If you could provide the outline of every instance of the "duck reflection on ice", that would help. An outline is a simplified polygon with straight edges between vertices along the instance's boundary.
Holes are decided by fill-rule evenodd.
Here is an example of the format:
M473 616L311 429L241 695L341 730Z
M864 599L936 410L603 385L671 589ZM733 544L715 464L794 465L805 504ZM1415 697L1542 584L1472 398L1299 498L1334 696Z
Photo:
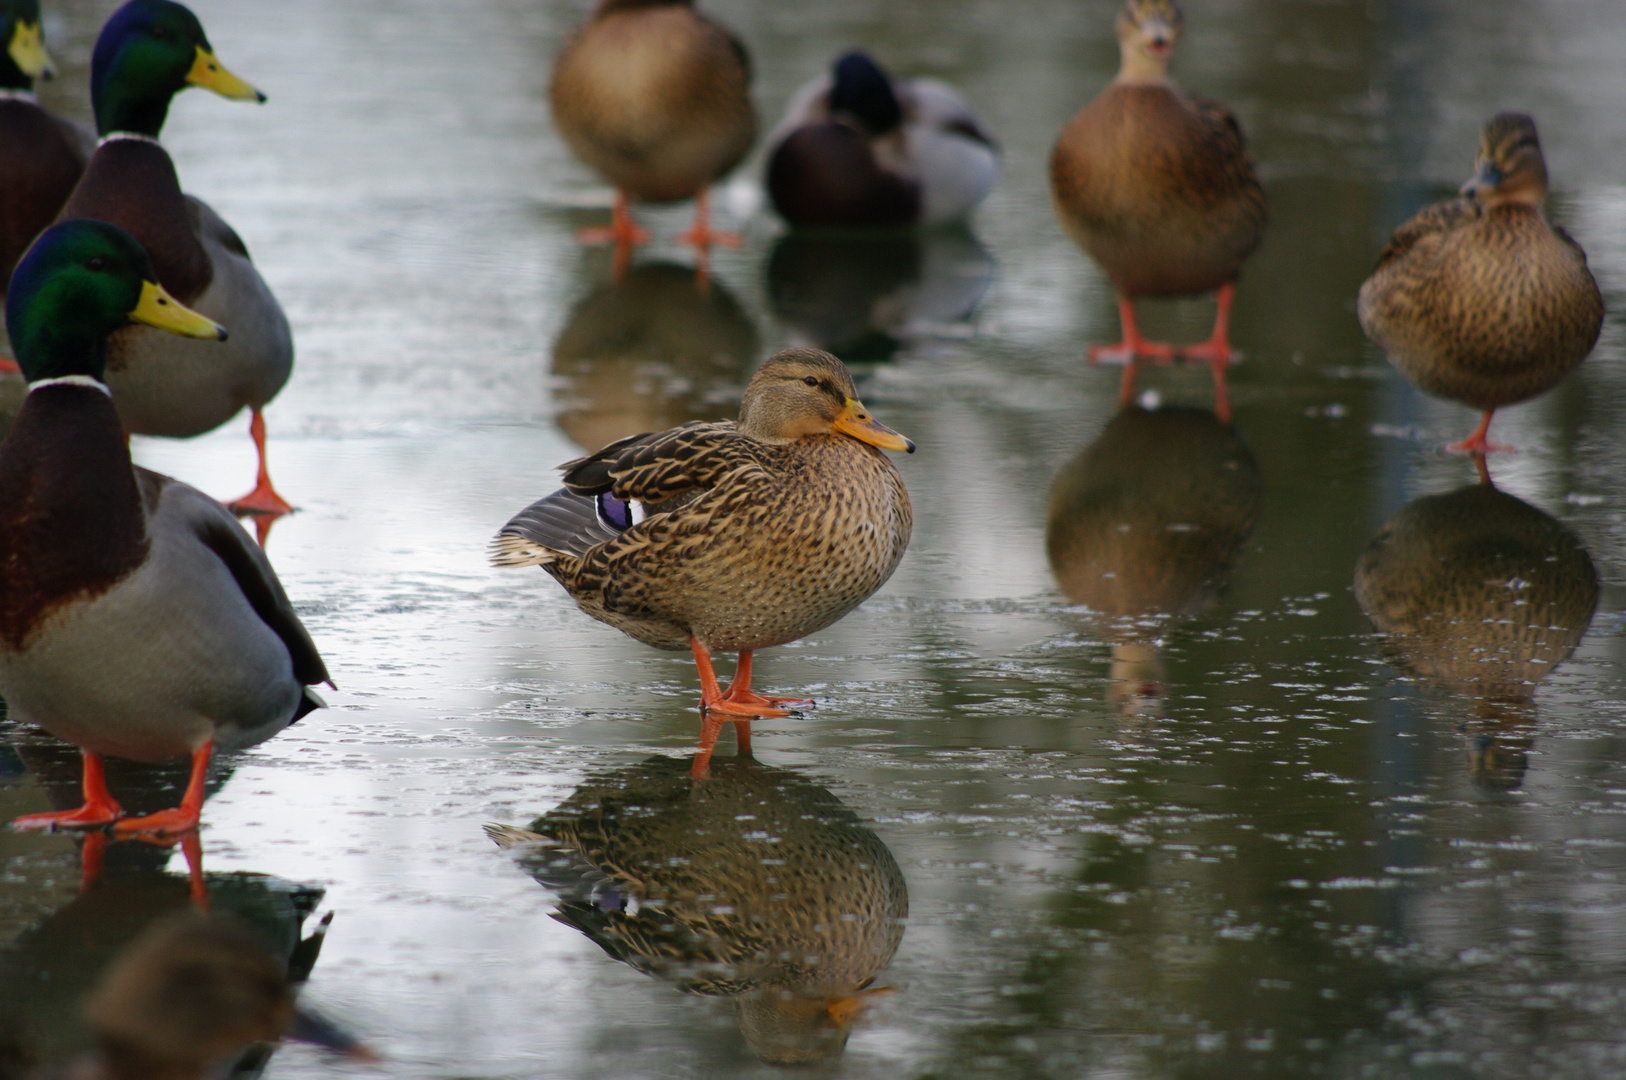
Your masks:
M1470 700L1475 714L1468 728L1470 771L1476 783L1491 789L1512 790L1522 783L1534 729L1533 694L1542 680L1573 653L1591 622L1598 599L1597 574L1589 554L1575 534L1550 515L1484 482L1411 502L1386 523L1357 562L1354 584L1357 601L1380 632L1398 663L1434 687Z
M741 1031L753 1051L771 1063L815 1062L841 1053L852 1025L872 996L885 991L871 985L899 947L907 908L907 888L890 850L829 791L794 772L740 758L713 761L708 778L691 781L689 761L662 756L592 778L527 830L489 824L486 831L501 847L513 848L522 866L560 899L554 918L580 931L614 958L691 994L732 998Z
M889 360L901 345L913 339L940 336L964 336L953 326L967 319L992 282L995 265L991 255L964 225L925 232L791 232L776 243L767 268L768 292L775 313L786 329L791 345L823 348L849 363Z
M570 439L589 452L629 435L672 427L689 421L731 419L738 411L739 387L757 360L758 336L754 324L733 296L715 278L704 284L694 268L652 261L634 267L621 279L598 288L576 306L554 346L552 371L560 383L560 427Z
M214 916L197 916L189 877L145 866L158 849L136 840L112 845L101 880L40 920L23 926L0 951L0 1054L17 1064L65 1062L84 1057L86 1068L70 1075L112 1078L218 1076L226 1073L204 1070L224 1056L234 1059L228 1075L239 1078L259 1076L275 1047L246 1044L287 1031L366 1056L353 1041L322 1019L303 1013L274 1028L243 1021L243 987L233 985L243 971L245 934L294 988L306 981L319 953L327 921L307 935L304 928L324 891L251 873L208 874L204 879ZM28 864L15 859L4 889L38 888L40 882L11 880L31 873ZM190 1008L159 1009L167 983L185 981L190 992L169 999ZM268 960L254 955L251 966L262 970ZM89 1010L81 1008L92 989Z
M1112 644L1112 696L1127 716L1156 710L1165 671L1156 642L1164 627L1159 617L1194 614L1210 604L1223 588L1258 515L1264 487L1254 457L1232 427L1207 410L1177 407L1149 410L1132 405L1120 410L1092 444L1060 470L1052 485L1046 531L1047 555L1061 591L1071 602L1089 607L1099 618L1100 633Z

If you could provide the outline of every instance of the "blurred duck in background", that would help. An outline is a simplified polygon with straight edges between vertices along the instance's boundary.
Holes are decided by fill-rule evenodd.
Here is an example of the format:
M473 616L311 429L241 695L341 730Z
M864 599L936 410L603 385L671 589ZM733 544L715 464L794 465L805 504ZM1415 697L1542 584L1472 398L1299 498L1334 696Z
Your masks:
M1117 345L1090 347L1090 361L1126 364L1122 401L1132 397L1136 361L1145 358L1167 363L1179 358L1208 361L1215 375L1217 416L1230 419L1224 372L1231 358L1229 318L1240 267L1259 245L1267 219L1265 195L1235 117L1220 104L1182 91L1167 77L1170 58L1181 31L1183 14L1174 0L1128 0L1115 23L1122 57L1119 73L1106 90L1071 119L1054 146L1049 167L1056 213L1071 236L1106 273L1116 288L1123 338ZM1217 290L1218 307L1212 334L1206 342L1183 347L1148 341L1139 334L1133 309L1136 298L1189 296Z
M756 120L749 94L750 64L743 42L713 19L695 10L692 0L600 0L588 22L567 41L556 60L548 93L557 129L573 152L617 188L611 228L584 230L579 236L584 243L615 243L619 269L625 268L626 252L649 238L630 216L630 199L663 204L696 198L693 229L679 238L704 252L712 244L739 245L739 235L712 231L708 187L739 164L755 140Z
M148 250L160 281L173 297L230 330L228 344L186 342L146 327L128 327L111 336L107 350L107 381L127 432L185 438L213 430L248 406L259 460L255 490L229 504L236 512L276 516L293 509L273 488L267 468L263 408L286 384L294 359L289 324L237 234L204 203L182 192L173 163L157 140L173 96L187 86L202 86L232 100L264 102L265 96L226 70L215 57L199 21L188 8L168 0L131 0L111 16L98 38L93 57L92 96L101 142L61 215L61 219L92 218L120 225Z
M1484 482L1409 503L1384 525L1357 562L1353 590L1362 609L1387 640L1388 651L1398 664L1432 688L1469 701L1474 712L1468 725L1470 770L1476 783L1489 789L1512 790L1521 785L1534 726L1533 696L1543 680L1572 655L1590 625L1599 597L1597 571L1585 547L1570 529L1550 515Z
M0 298L4 295L12 271L30 242L54 220L83 172L94 139L75 124L49 115L39 106L33 92L35 79L54 77L54 66L44 47L38 0L0 0L0 121ZM0 360L0 370L16 370L10 360Z
M1059 589L1070 602L1090 608L1112 653L1109 693L1127 719L1157 711L1163 694L1164 666L1156 641L1167 632L1167 619L1198 613L1216 601L1259 516L1264 488L1255 459L1232 427L1207 410L1172 407L1150 410L1132 406L1119 412L1089 447L1059 471L1052 484L1046 527L1046 549Z
M998 148L961 94L941 81L925 78L894 80L864 52L852 51L837 59L831 71L798 90L773 137L766 184L775 209L791 226L841 228L927 226L962 220L988 195L998 175Z
M0 652L0 688L11 715L82 748L84 802L77 810L28 815L12 821L13 828L95 827L112 824L116 835L174 836L196 829L211 751L255 745L322 704L308 687L328 680L327 670L263 553L219 503L182 483L134 466L104 375L107 337L132 321L193 338L225 340L225 330L175 301L159 284L147 253L127 232L105 222L77 219L51 227L36 241L17 268L7 300L7 322L30 392L0 451ZM102 754L155 763L190 755L192 773L180 807L128 819L106 789Z
M533 503L504 525L492 542L492 562L502 567L540 566L561 584L584 612L656 648L692 651L700 678L703 727L694 773L703 775L723 721L734 722L740 749L748 751L751 719L789 715L780 705L811 701L755 694L751 689L753 652L800 639L841 619L888 580L903 558L912 530L912 511L902 478L883 450L914 451L913 443L870 417L844 364L826 352L784 350L767 359L746 387L737 422L700 423L629 437L563 466L564 488ZM736 675L725 693L718 684L710 654L719 650L739 653Z
M793 771L766 766L747 758L719 760L704 781L693 781L683 760L661 756L589 779L561 804L525 829L489 824L485 831L560 901L552 918L581 932L617 961L671 983L686 994L731 999L741 1032L754 1053L775 1065L806 1064L840 1056L853 1024L886 988L873 985L900 945L908 912L908 888L897 862L882 840L828 790Z
M1604 314L1603 301L1582 249L1565 231L1549 223L1542 212L1549 180L1534 121L1527 114L1498 113L1483 127L1474 175L1462 188L1462 198L1428 207L1395 231L1359 294L1358 313L1363 329L1404 375L1427 393L1465 403L1483 412L1478 429L1449 450L1481 455L1502 448L1487 441L1495 409L1532 398L1555 385L1586 358L1598 339Z

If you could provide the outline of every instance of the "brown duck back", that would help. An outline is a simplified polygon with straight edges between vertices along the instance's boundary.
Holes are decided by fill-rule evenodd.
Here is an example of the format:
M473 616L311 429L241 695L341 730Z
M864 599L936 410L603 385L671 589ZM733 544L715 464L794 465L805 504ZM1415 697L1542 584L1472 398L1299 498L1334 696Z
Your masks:
M72 142L62 124L31 101L11 99L0 101L0 295L6 291L13 268L36 236L55 219L84 170L85 162L79 147Z
M1428 208L1397 231L1359 295L1358 310L1362 326L1403 374L1426 392L1488 410L1532 398L1554 385L1584 360L1596 343L1604 312L1601 295L1580 246L1548 224L1533 206L1506 204L1487 209L1470 200L1458 200Z
M742 46L725 30L685 5L673 5L602 10L566 44L556 63L549 90L556 125L574 153L613 184L643 201L662 202L685 200L741 162L755 138L755 120L748 94L749 72Z
M1267 217L1263 190L1245 150L1240 127L1222 107L1188 96L1170 85L1114 84L1077 114L1058 137L1049 166L1057 215L1077 243L1101 266L1124 296L1179 296L1208 292L1236 278L1242 263L1258 245Z

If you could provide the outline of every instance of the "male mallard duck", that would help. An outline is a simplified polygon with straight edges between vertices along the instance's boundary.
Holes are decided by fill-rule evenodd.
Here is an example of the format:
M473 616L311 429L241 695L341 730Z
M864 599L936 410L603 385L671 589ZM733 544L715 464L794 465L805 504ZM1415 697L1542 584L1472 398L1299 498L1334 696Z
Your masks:
M0 296L4 293L12 270L30 242L54 220L84 170L86 154L77 126L49 115L39 106L33 92L34 80L55 74L52 63L44 48L38 0L0 0L0 40L6 44L0 55Z
M1547 222L1541 208L1547 189L1547 172L1533 119L1521 113L1498 113L1482 130L1475 174L1461 189L1464 197L1429 207L1398 229L1381 252L1375 270L1359 291L1358 312L1363 329L1406 377L1428 393L1461 401L1484 412L1478 430L1451 450L1481 454L1493 448L1486 436L1495 409L1532 398L1556 384L1587 356L1598 339L1604 313L1601 295L1582 249L1567 233Z
M264 555L220 504L181 482L132 466L119 417L103 379L105 339L131 320L191 337L225 340L225 330L180 304L159 285L150 259L135 239L111 224L81 219L51 227L35 242L14 273L6 310L13 346L31 390L0 452L0 688L11 714L82 748L86 802L79 810L29 815L12 821L13 827L92 826L116 821L115 833L178 833L196 827L211 750L249 746L268 738L321 703L306 688L329 678L325 667ZM102 754L154 762L191 754L192 775L180 808L126 820L105 787Z
M628 198L660 203L696 198L695 226L681 238L703 250L713 243L739 244L738 236L710 231L708 186L741 162L755 139L756 121L749 95L749 58L741 41L714 20L694 10L693 0L600 0L588 22L568 40L556 59L549 91L556 126L574 153L617 187L613 224L609 230L586 230L580 235L584 242L613 242L623 250L648 238L630 217Z
M745 757L718 762L706 780L695 784L680 759L661 756L593 778L527 829L488 824L485 831L560 899L554 918L580 931L613 958L695 995L733 998L740 1028L754 1051L776 1064L804 1063L840 1054L854 1020L881 989L872 985L899 947L908 911L907 884L886 844L827 789L790 770L767 767Z
M915 444L870 418L843 363L825 352L797 348L773 355L746 386L738 422L696 423L624 439L563 466L565 488L532 504L506 524L493 541L493 562L500 566L540 565L563 585L584 612L660 649L692 648L702 684L701 710L706 717L695 771L701 772L725 716L734 718L742 745L749 745L749 718L787 715L773 704L796 699L759 696L750 690L752 652L792 641L834 623L878 589L894 572L909 542L913 516L902 478L880 449L913 451ZM710 652L739 651L738 671L726 694L718 688Z
M1231 355L1228 337L1229 313L1241 264L1257 248L1267 219L1265 196L1236 119L1220 104L1182 92L1167 76L1169 60L1184 18L1175 0L1128 0L1116 21L1122 66L1109 88L1072 118L1057 140L1049 165L1056 212L1070 234L1112 279L1118 294L1123 340L1115 345L1090 347L1090 359L1126 363L1125 385L1133 382L1135 360L1144 357L1166 361L1178 354L1211 362L1215 374L1218 416L1229 419L1223 376ZM1142 339L1136 326L1133 303L1140 296L1185 296L1218 290L1218 310L1212 334L1206 342L1180 349Z
M267 471L263 408L287 382L294 359L288 321L234 231L205 204L182 193L172 161L157 139L173 95L190 85L203 86L232 100L265 101L264 95L225 70L215 58L199 21L188 8L168 0L129 0L104 25L93 54L92 97L101 141L60 217L104 219L129 231L149 252L161 282L178 299L230 329L229 345L185 343L141 326L123 329L108 341L108 381L127 432L187 438L219 427L247 405L259 461L256 488L230 505L236 511L279 515L292 508L273 488Z
M810 82L794 95L775 137L766 184L776 209L792 226L883 226L930 225L963 219L989 194L998 173L999 159L995 144L962 96L949 85L933 79L893 80L865 53L854 50L837 59L830 74Z

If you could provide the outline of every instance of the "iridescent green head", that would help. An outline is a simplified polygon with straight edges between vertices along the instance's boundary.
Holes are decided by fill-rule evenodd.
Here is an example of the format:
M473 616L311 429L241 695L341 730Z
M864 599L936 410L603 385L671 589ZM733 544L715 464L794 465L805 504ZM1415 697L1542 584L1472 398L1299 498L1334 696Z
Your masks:
M172 96L191 85L202 86L233 100L266 101L266 96L219 65L198 18L186 6L166 0L131 0L113 14L103 28L93 53L92 96L99 134L130 132L156 137L162 128Z
M115 331L136 321L186 336L224 340L227 332L211 321L179 304L159 286L148 254L131 235L115 225L91 219L76 219L53 226L40 235L22 258L12 276L6 300L6 321L17 362L28 382L77 374L103 379L105 339Z
M0 43L4 43L4 52L0 54L0 89L17 90L31 90L35 79L54 77L55 67L44 48L40 12L38 0L0 0Z

